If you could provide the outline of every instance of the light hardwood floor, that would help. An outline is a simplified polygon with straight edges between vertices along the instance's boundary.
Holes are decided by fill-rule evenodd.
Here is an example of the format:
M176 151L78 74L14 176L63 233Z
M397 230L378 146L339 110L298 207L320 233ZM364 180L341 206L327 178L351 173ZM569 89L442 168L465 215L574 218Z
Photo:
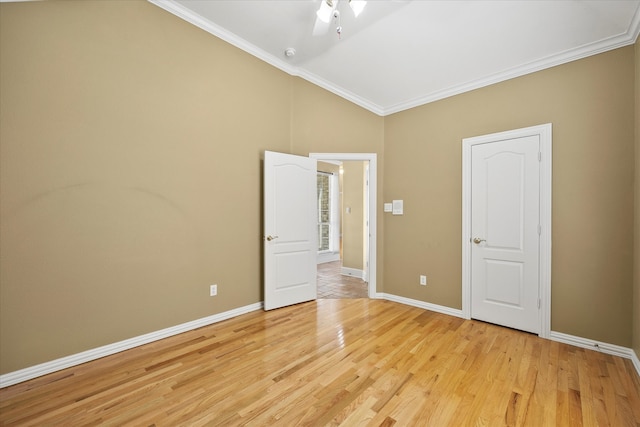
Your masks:
M0 422L4 425L45 425L78 426L82 425L191 426L278 425L471 426L529 425L534 426L635 426L640 424L640 381L629 360L542 339L536 336L476 321L469 321L387 301L363 299L323 299L268 312L258 311L7 388L0 390Z

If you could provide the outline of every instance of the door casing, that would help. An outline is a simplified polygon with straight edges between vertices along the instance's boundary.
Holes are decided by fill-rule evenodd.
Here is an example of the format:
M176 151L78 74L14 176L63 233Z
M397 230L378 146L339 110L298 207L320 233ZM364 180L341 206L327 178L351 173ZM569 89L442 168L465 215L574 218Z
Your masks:
M551 297L551 231L552 151L552 123L541 125L463 139L462 160L462 176L463 182L462 199L462 313L464 318L470 319L472 315L471 310L471 190L471 149L473 145L484 144L536 135L540 137L540 223L541 227L539 257L540 316L539 336L548 339L550 335Z

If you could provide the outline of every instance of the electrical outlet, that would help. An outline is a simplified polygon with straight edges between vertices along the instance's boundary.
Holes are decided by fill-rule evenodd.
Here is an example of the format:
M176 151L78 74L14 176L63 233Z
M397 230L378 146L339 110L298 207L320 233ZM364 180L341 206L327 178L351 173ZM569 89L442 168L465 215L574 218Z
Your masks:
M217 294L217 284L212 284L214 285L210 285L210 296L216 296Z
M426 286L427 284L427 279L426 275L420 275L420 285Z

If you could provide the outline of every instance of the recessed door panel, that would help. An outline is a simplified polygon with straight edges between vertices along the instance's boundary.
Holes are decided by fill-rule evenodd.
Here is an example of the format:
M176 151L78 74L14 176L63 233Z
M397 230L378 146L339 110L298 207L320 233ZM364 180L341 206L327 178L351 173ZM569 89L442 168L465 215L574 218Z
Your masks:
M487 244L492 247L522 251L523 247L524 195L524 153L507 152L498 153L487 158L484 166L487 172L486 184L491 191L486 192L487 200L487 226Z
M490 303L506 305L512 307L522 308L523 284L523 263L508 261L487 259L485 262L485 271L486 277L484 283L486 287L486 303Z
M278 291L289 290L293 288L307 286L309 282L308 273L308 269L306 263L309 257L309 251L300 251L296 252L286 252L275 255L275 275L276 279L275 290Z
M273 194L277 208L273 210L275 226L274 232L279 236L279 242L286 242L306 240L310 238L310 229L306 221L300 221L300 217L301 213L308 212L310 204L316 204L314 193L308 194L308 170L296 164L277 164L274 168L275 177L274 182L275 187Z

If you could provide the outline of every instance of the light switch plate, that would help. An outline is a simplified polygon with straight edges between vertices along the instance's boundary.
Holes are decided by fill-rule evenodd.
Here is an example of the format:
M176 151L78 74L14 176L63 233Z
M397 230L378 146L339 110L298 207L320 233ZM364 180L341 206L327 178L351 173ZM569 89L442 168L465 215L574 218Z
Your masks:
M395 215L403 215L403 200L393 200L392 203L393 208L392 210L392 214Z
M384 203L384 212L392 212L392 203Z

